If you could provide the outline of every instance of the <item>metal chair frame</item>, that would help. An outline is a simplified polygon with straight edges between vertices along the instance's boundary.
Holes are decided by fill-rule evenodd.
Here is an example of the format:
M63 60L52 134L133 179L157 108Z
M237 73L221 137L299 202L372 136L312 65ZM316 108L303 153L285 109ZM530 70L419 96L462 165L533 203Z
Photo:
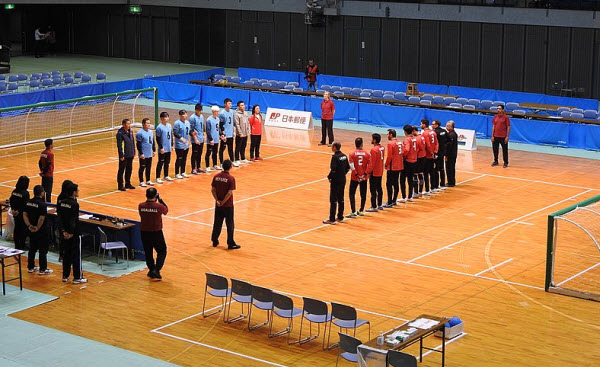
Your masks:
M302 311L294 306L293 300L289 297L278 293L273 293L272 296L273 300L271 314L270 312L269 334L269 338L273 338L279 336L287 334L288 335L287 340L288 345L294 344L298 342L290 342L291 333L293 329L293 319L301 315ZM288 319L288 326L284 329L274 333L273 330L273 323L274 315ZM285 314L289 311L289 315Z
M206 281L205 290L202 309L201 315L205 318L211 316L220 312L224 310L227 305L226 301L232 290L228 287L228 283L227 278L220 275L210 273L206 273ZM214 297L217 297L221 299L221 307L215 311L207 314L205 311L206 301L207 293ZM225 292L221 296L219 291ZM225 311L223 314L224 321L225 319ZM214 289L215 292L211 293ZM210 290L208 289L210 286Z
M323 350L326 350L325 345L325 336L327 329L327 323L331 321L331 315L328 311L328 307L325 302L306 297L303 297L303 309L299 334L297 344L303 344L319 337L320 333L320 324L324 324L323 339L322 346ZM302 339L302 331L304 318L309 321L309 334L306 338ZM324 321L314 321L308 317L313 316L324 316ZM318 327L317 334L313 335L312 332L312 323L317 323Z
M229 297L229 304L227 314L225 321L227 323L232 323L243 319L249 316L244 313L244 304L248 304L251 309L252 297L252 285L247 282L232 278L231 281L231 291ZM233 301L241 303L242 309L241 314L235 317L231 318L230 314ZM247 302L241 297L250 297L250 300Z
M272 304L273 300L272 296L273 294L272 290L267 288L256 286L252 286L252 303L250 306L248 317L248 330L251 331L266 325L268 325L271 316ZM255 325L251 325L251 321L252 311L253 307L256 307L267 312L267 319L263 322ZM253 301L259 301L256 303Z
M356 329L361 326L365 324L369 325L369 341L371 332L370 327L370 323L368 320L364 320L358 319L356 311L354 307L336 303L332 302L332 316L329 322L329 329L327 341L327 350L331 349L337 346L337 343L330 345L330 336L332 324L337 326L341 329L339 330L346 329L346 334L350 328L354 329L353 335L356 336ZM354 325L350 327L344 327L336 323L336 320L345 321L354 321ZM362 321L361 325L358 321Z

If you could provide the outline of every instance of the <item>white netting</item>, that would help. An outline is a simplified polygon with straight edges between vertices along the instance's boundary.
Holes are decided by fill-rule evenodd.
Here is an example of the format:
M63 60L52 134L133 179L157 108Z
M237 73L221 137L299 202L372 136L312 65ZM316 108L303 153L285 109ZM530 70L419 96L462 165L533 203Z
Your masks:
M0 148L27 143L37 142L49 138L69 137L112 129L121 126L121 121L126 118L130 119L133 123L140 123L143 117L154 119L154 103L151 92L134 91L130 93L126 92L108 96L101 96L62 103L42 104L19 109L8 109L0 110Z
M595 203L588 206L579 207L565 214L555 217L554 250L552 281L552 287L558 288L594 296L600 296L600 203Z

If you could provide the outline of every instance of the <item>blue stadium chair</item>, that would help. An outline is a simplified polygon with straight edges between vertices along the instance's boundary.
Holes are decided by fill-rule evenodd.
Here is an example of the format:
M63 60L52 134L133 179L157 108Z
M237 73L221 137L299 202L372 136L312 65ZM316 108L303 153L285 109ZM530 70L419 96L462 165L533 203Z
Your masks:
M491 105L496 107L500 105L505 106L506 104L505 102L501 101L495 101L492 103L493 104Z
M224 79L228 82L231 82L232 76L228 76L226 75L222 78Z
M440 96L434 96L432 102L433 104L438 105L444 105L444 97Z
M13 92L17 92L18 88L18 84L16 83L8 83L7 90L7 92L11 93Z
M462 105L460 103L454 102L452 104L451 102L448 106L451 108L462 108Z
M256 84L259 80L259 78L251 78L248 80L252 81Z
M261 84L261 87L270 88L272 87L272 84L268 82L265 82Z
M492 111L497 111L497 106L492 106L488 109Z
M460 103L462 105L469 104L469 100L466 98L460 98L460 97L456 99L456 103Z
M344 93L340 91L335 91L334 90L333 95L340 97L343 97L344 95Z
M71 77L65 77L64 80L64 84L67 86L69 86L73 85L74 81L75 80Z
M91 81L91 76L87 74L84 74L81 79L81 83L83 84L84 83L90 83Z
M570 108L566 107L559 107L556 112L557 112L557 115L559 115L564 111L570 111Z
M28 79L27 75L23 74L19 74L18 76L17 74L18 84L22 85L26 85L28 80Z
M145 74L143 78L146 79L152 78L155 76L152 74ZM77 75L77 73L74 74ZM80 76L81 78L81 75Z
M474 105L466 104L462 106L463 109L474 110L475 110L476 107Z
M217 81L224 79L224 75L220 74L215 74L214 76L214 80Z
M259 85L263 83L268 83L268 80L266 79L259 79L258 83Z
M37 80L30 80L28 84L29 90L38 89L39 89L40 85L40 82Z
M571 113L578 113L583 114L584 111L582 109L578 108L573 108L569 111L571 111Z
M242 83L241 82L241 78L237 76L233 76L230 81L233 83L238 84Z
M57 77L58 78L53 78L52 81L52 85L56 87L56 86L60 86L62 83L63 82L62 79Z
M505 106L505 109L510 112L511 112L518 109L519 108L519 104L514 102L507 102Z
M373 92L373 90L371 89L362 89L362 92L367 92L372 94Z
M11 83L18 83L18 76L16 75L9 75L8 78L8 82Z
M585 110L583 114L585 119L596 119L598 116L598 112L594 110Z
M361 92L359 96L362 98L369 98L371 97L371 93L363 91L364 92Z
M362 89L360 88L352 88L351 90L351 94L354 96L360 96L360 94L362 91Z
M341 91L341 87L339 86L332 86L330 90L331 92L340 91Z
M68 77L72 77L73 76L69 73L66 72L62 74L63 79Z
M331 91L331 86L329 85L321 85L320 89L327 91Z
M96 76L96 82L105 82L107 78L105 73L97 73Z
M581 113L571 113L571 118L579 119L583 119L584 117L585 116Z
M61 73L60 71L56 70L55 70L50 73L53 75L60 75Z
M43 72L41 73L42 79L49 79L51 78L51 74L47 72Z
M303 89L299 87L296 87L292 90L295 92L303 92Z
M392 100L395 98L394 95L394 93L384 93L382 97L383 99Z
M276 86L279 89L283 89L287 84L287 82L285 81L279 81Z
M514 114L519 114L523 115L527 113L526 112L525 110L518 109L516 109L511 112Z
M292 85L294 87L299 87L299 83L297 82L288 82L287 85Z
M425 105L430 105L433 103L429 100L422 100L421 99L420 104Z
M46 88L52 87L52 80L50 79L42 79L41 87Z
M351 95L352 88L348 87L342 87L341 90L345 95Z
M479 108L487 110L488 109L492 106L493 102L490 100L482 100L480 103Z
M30 79L34 77L38 80L42 79L42 77L41 73L33 73L32 72L31 77Z
M267 81L273 85L275 85L280 81L276 80L269 80Z
M84 75L83 72L79 71L77 72L75 72L73 76L75 81L76 82L80 82L83 75Z
M421 98L421 100L424 100L433 101L434 96L430 94L424 94Z
M387 90L383 92L384 96L386 94L392 94L392 95L396 92L389 90Z
M401 100L405 100L406 95L405 92L395 92L394 97L396 98L394 99Z
M480 100L478 99L469 99L468 102L469 105L472 105L476 107L474 108L479 108L480 104Z
M0 81L0 94L5 93L7 89L7 83L3 81Z
M4 74L0 74L0 81L5 81L6 80L6 76Z
M450 103L454 103L456 102L456 98L454 97L445 97L443 101L443 104L448 105L452 104Z
M324 94L325 92L326 91L322 89L318 89L317 88L316 93L320 94Z
M372 98L382 98L383 96L383 91L381 90L374 90L371 95Z
M293 85L288 85L290 84L286 85L283 89L293 91L294 87Z
M249 86L255 86L255 82L252 80L247 80L242 84Z
M420 102L420 98L417 96L410 96L408 99L409 102L413 102L418 103Z

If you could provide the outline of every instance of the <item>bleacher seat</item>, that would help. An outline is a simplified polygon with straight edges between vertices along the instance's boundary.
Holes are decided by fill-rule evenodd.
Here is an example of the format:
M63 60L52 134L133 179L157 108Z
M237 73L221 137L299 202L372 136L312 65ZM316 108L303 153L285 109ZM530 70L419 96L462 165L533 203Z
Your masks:
M259 79L258 82L259 86L260 85L263 83L268 83L268 80L266 79Z
M341 90L345 95L351 95L352 88L348 87L342 87Z
M443 105L444 103L444 97L440 96L434 96L432 100L432 103L436 105Z
M381 90L374 90L371 95L372 98L382 98L383 96L383 91Z
M583 114L585 119L596 119L598 116L598 112L594 110L585 110Z
M331 85L321 85L321 89L327 91L331 91Z
M344 93L339 90L340 91L335 91L332 93L336 96L339 96L340 97L344 96Z
M297 87L296 87L292 89L294 90L292 91L297 92L303 92L303 88Z
M361 92L359 96L362 98L369 98L371 97L371 93L367 92L363 92L365 91Z
M69 86L73 84L74 80L72 77L65 77L64 79L64 83L65 85L69 85Z
M269 80L267 81L273 85L275 85L280 81L276 80Z
M222 78L224 79L228 82L231 82L232 76L228 76L226 75Z
M340 91L341 91L341 87L339 86L332 86L330 90L331 92Z
M420 98L417 96L410 96L408 99L409 102L419 103L420 102Z
M507 102L505 106L505 109L510 112L515 110L519 108L519 104L514 102Z
M62 76L63 78L72 77L72 75L70 73L66 72L62 74Z
M476 107L474 105L466 104L461 107L464 109L475 110Z
M6 76L4 74L0 74L0 81L5 81L6 80Z
M559 107L556 112L557 112L557 115L559 115L564 111L570 111L570 108L566 107Z
M423 94L425 95L421 96L421 100L426 100L433 101L434 96L430 94Z
M577 108L573 108L569 111L572 113L578 113L583 114L584 110L583 112L583 109Z
M501 101L494 101L492 104L492 106L496 106L497 107L499 105L505 106L506 104L505 102Z
M294 87L299 87L299 83L297 82L288 82L287 85L292 85Z
M480 103L479 108L487 110L488 109L492 106L493 102L494 101L488 100L482 100Z
M60 86L62 83L62 79L58 78L53 78L52 81L52 85L55 86Z
M283 89L287 84L287 82L285 81L279 81L276 86L279 89Z
M242 84L249 86L254 86L255 84L256 83L252 80L247 80Z
M383 92L384 96L386 94L390 94L394 95L395 92L390 90L387 90Z
M27 75L23 74L19 74L18 76L17 74L18 84L22 86L23 86L27 84L28 79Z
M96 82L105 82L107 78L105 73L97 73L96 76Z
M394 93L384 93L382 97L383 99L387 99L390 100L394 99Z
M290 91L294 89L294 86L292 85L288 85L290 84L287 85L282 89L286 90L290 90Z
M449 104L454 103L456 102L456 98L454 97L446 97L445 96L443 104L444 103L446 105L451 105Z
M352 95L356 96L360 96L360 94L362 91L362 89L360 88L352 88L351 93Z
M430 100L420 100L420 104L425 105L431 105L432 103L432 101Z
M7 85L4 81L0 81L0 93L5 93L7 89Z
M263 82L265 83L261 83L261 87L270 88L272 87L272 84L268 82Z
M82 75L83 77L83 72L82 72L79 71L74 73L74 82L76 83L80 83L81 81Z
M241 78L238 76L235 76L231 77L231 82L233 83L240 84L241 82Z
M452 104L451 102L448 106L452 108L462 108L462 105L460 103L454 102Z
M16 75L9 75L8 78L8 82L11 83L17 83L18 81L18 76Z
M34 77L38 79L36 80L40 80L42 77L41 73L32 73L31 75L32 79Z
M474 108L479 108L480 104L480 100L478 99L469 99L468 102L469 105L472 105L476 107Z
M518 109L516 109L511 112L514 114L524 114L522 115L526 114L526 111L524 110Z
M60 75L61 73L60 71L56 70L55 70L50 73L53 75Z
M373 90L371 89L362 89L362 92L367 92L371 94L373 93Z
M91 81L91 76L87 74L84 74L81 79L81 83L90 83Z
M489 107L489 110L493 111L497 111L497 106L493 106Z
M144 76L144 80L145 79L153 78L155 76L152 74L145 74Z
M16 83L8 83L7 90L7 92L16 92L18 89L18 84Z
M581 113L571 113L571 118L582 119L584 118L584 115Z
M460 98L460 97L456 99L456 103L461 103L459 104L464 105L469 104L469 100L466 98Z
M324 94L325 92L326 91L322 89L318 89L317 88L316 93L320 94Z
M259 80L259 78L251 78L248 80L255 82L253 83L257 83Z
M214 76L214 80L217 81L222 80L224 77L224 75L220 74L215 74Z
M394 95L395 99L400 100L404 100L406 96L405 92L395 92Z
M51 78L51 74L47 72L43 72L41 73L42 79L49 79Z
M46 88L51 87L52 87L52 80L50 79L42 79L41 86L42 87Z

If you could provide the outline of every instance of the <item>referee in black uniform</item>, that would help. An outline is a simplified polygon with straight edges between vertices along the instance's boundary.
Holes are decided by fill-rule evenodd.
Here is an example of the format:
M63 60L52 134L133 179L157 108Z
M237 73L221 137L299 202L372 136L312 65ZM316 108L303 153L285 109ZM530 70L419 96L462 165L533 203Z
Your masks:
M433 161L435 165L433 173L435 186L431 188L439 191L440 190L444 190L446 181L445 176L445 170L444 170L446 150L447 135L447 131L441 127L439 120L433 120L432 125L433 129L437 136L438 140L438 150L437 159Z
M79 221L79 205L77 201L79 194L78 185L72 184L66 188L66 196L68 197L61 201L57 208L58 221L62 240L63 252L63 273L62 282L68 282L72 266L74 279L73 284L87 283L87 279L83 278L83 272L81 264L81 249Z
M337 141L334 141L331 148L333 153L330 165L330 172L327 177L330 183L330 211L329 218L323 221L324 224L336 224L336 222L343 222L344 218L344 196L346 181L346 176L350 168L348 157L341 152L341 143ZM336 216L336 206L337 208L337 219Z

